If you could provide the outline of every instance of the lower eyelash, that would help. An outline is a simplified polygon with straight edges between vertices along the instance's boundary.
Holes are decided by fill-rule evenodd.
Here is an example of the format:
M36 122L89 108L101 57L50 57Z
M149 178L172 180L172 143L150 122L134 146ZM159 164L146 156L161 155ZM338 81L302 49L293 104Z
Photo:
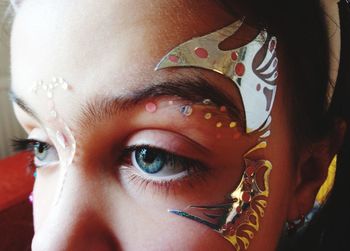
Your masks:
M35 172L36 170L36 168L34 164L34 145L37 141L30 139L14 138L10 141L12 142L12 147L15 152L29 152L30 154L30 156L28 158L28 163L26 164L26 168L29 169L30 172Z
M136 188L142 192L146 191L146 189L150 189L154 192L163 194L167 196L171 193L174 195L178 192L180 188L193 188L200 183L205 182L208 174L209 176L209 169L202 166L194 166L190 167L187 171L187 175L181 178L165 180L156 180L148 178L136 173L133 169L133 167L127 166L119 169L124 173L124 177L129 181L127 182L132 183L138 187Z
M157 190L157 192L163 192L168 195L169 191L175 192L177 187L183 187L184 184L187 184L190 188L194 186L193 180L197 183L204 180L205 174L208 174L209 169L202 163L200 161L181 156L175 154L159 148L149 145L134 145L136 146L131 146L125 149L122 155L121 160L121 164L125 166L120 170L128 171L126 174L128 181L138 185L141 190L145 190L151 186L152 188ZM138 171L133 169L137 169L131 163L131 156L134 151L140 148L145 148L154 149L164 153L167 155L167 162L180 165L184 168L185 175L178 175L170 176L168 179L164 178L162 179L158 177L151 178L144 175Z
M35 172L37 167L36 168L35 161L35 156L34 151L35 145L39 143L40 144L45 148L47 149L50 148L50 145L44 142L33 139L14 138L14 139L10 140L12 141L12 146L15 152L23 152L23 151L31 153L29 161L27 165L27 168L31 169L30 170Z

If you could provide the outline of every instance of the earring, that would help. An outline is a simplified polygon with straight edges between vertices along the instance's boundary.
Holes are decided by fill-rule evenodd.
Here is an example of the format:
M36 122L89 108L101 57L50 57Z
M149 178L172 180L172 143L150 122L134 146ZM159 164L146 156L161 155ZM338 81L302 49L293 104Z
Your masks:
M304 226L305 221L305 217L302 213L297 220L291 221L287 221L287 227L288 235L294 235L298 230Z

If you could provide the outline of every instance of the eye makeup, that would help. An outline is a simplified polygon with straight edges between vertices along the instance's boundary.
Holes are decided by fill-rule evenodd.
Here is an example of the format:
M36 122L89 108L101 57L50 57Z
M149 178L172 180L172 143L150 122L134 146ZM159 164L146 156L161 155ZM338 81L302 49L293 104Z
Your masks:
M277 68L278 62L276 55L276 49L277 41L276 37L270 36L266 30L261 30L259 34L251 41L244 46L230 50L221 50L219 46L221 42L235 34L243 26L243 20L239 20L231 24L218 30L202 36L193 38L175 47L164 56L157 65L155 71L172 67L195 67L210 70L230 78L240 92L245 112L246 132L250 133L260 129L270 114L276 91L276 80L278 76ZM177 57L176 61L170 60Z
M267 147L267 139L271 134L269 127L271 120L270 114L276 91L276 80L278 76L277 68L278 62L276 54L276 47L277 41L276 37L269 36L266 30L262 30L254 39L242 47L224 51L219 48L220 43L237 32L243 24L243 20L239 20L230 25L200 37L196 37L186 41L174 48L163 57L155 68L157 70L173 67L196 67L211 70L230 78L239 91L242 99L245 115L245 130L247 135L255 134L259 135L256 145L246 152L242 157L244 161L244 171L240 183L230 194L230 200L214 205L190 205L185 210L169 209L170 213L192 220L210 227L231 243L235 250L246 250L254 236L259 229L261 220L263 218L269 194L269 176L273 165L267 160L256 160L249 158L254 151L261 151ZM242 135L237 128L236 121L228 121L228 128L235 130L231 139L238 140ZM209 123L214 119L213 114L208 111L203 114L203 119ZM215 120L214 125L219 131L226 122ZM210 104L210 100L205 99L202 104ZM216 139L221 139L221 134L216 134ZM219 111L224 112L225 108L220 106Z
M201 102L193 102L189 103L181 99L174 99L168 100L166 98L158 100L147 101L144 106L146 112L151 114L154 113L180 113L185 118L190 118L194 121L201 123L207 123L208 125L212 124L214 128L235 128L238 130L244 130L238 124L238 117L236 121L231 120L233 119L224 105L219 107L212 103L210 99L205 99Z
M59 114L56 108L55 101L55 96L59 91L68 92L72 91L72 86L63 78L52 77L52 79L48 81L40 80L36 81L32 88L33 93L38 96L38 98L43 100L43 101L47 102L48 112L50 117L47 121L47 126L44 127L50 139L53 141L57 148L57 154L59 157L60 169L62 170L61 175L61 185L58 191L56 199L54 204L57 204L61 196L66 178L68 174L69 167L73 161L75 155L76 149L76 142L74 136L72 132L68 126ZM48 156L51 156L55 152L47 152L52 154Z

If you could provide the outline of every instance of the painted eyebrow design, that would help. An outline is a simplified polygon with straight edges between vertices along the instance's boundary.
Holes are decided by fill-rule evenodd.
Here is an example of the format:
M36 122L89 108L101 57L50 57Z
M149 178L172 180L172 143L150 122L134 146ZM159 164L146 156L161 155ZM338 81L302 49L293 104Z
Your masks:
M149 99L164 97L175 97L186 102L193 103L199 103L206 99L210 99L213 105L219 107L226 106L229 117L233 119L238 119L244 126L244 117L243 112L238 107L236 103L237 101L209 83L206 79L200 78L196 78L194 79L178 79L161 82L147 86L146 88L141 88L130 91L126 94L121 96L98 96L88 102L82 106L80 115L77 121L82 128L87 128L94 123L112 118L119 113L126 111ZM9 94L11 100L27 113L40 122L39 117L27 104L12 91Z

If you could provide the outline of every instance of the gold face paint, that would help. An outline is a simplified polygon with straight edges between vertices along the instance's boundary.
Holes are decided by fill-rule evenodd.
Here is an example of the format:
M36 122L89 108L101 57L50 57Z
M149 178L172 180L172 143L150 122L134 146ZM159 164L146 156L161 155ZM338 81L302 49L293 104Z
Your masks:
M269 161L263 160L255 161L245 158L245 170L238 186L230 195L230 199L220 204L205 206L189 206L190 212L178 210L169 210L169 212L195 221L205 225L211 228L220 234L232 244L236 250L243 250L247 249L251 240L259 229L261 220L264 216L264 212L267 205L267 201L269 194L269 176L272 169L272 165Z
M244 157L248 156L250 154L255 151L259 150L260 149L265 149L267 146L267 142L265 141L263 141L261 142L246 153L245 152Z
M254 236L260 227L261 219L263 218L269 194L269 178L272 168L271 162L267 160L254 160L248 157L251 153L267 148L267 139L271 133L269 129L271 122L271 111L276 91L276 80L278 76L277 68L278 62L276 55L276 49L277 41L275 37L269 36L265 30L261 31L253 41L237 49L224 51L219 48L220 43L237 32L242 25L243 21L238 21L219 30L203 36L194 38L179 45L162 58L154 70L158 70L170 67L198 67L210 70L230 78L238 89L241 95L245 113L246 127L246 133L258 132L260 138L256 145L243 156L244 164L244 171L239 184L230 194L229 198L220 204L212 205L189 206L184 210L170 209L169 212L195 221L211 228L220 234L234 246L235 250L246 250ZM231 138L237 139L242 135L236 129L236 121L230 121L227 126L235 131ZM209 121L212 117L212 113L206 113L203 118ZM202 104L210 104L211 100L204 100ZM222 123L218 120L216 127L222 127ZM221 112L225 111L226 107L219 107ZM221 134L217 134L215 138L221 138Z

